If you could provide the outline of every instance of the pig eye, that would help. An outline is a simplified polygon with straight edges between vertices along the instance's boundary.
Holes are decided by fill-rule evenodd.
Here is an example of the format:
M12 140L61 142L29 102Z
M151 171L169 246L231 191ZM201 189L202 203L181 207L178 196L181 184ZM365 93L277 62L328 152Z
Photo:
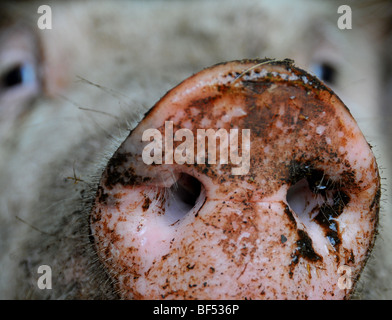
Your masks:
M321 63L317 63L312 66L311 67L311 71L320 79L332 85L336 84L337 76L337 72L335 68L331 63L327 62L323 62Z
M37 79L36 71L34 65L27 63L22 64L18 64L12 67L3 74L1 80L1 87L4 89L21 86L35 86Z
M11 121L28 109L33 99L37 97L41 92L42 87L40 74L41 68L41 56L37 37L25 26L18 25L10 27L0 34L0 104L1 110L4 114L4 118Z

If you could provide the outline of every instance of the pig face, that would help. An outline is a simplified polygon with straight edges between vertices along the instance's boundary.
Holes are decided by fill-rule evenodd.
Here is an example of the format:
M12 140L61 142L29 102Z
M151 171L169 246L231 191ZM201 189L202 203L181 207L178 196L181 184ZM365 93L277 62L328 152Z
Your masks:
M47 3L52 10L52 29L42 30L37 25L40 3L29 1L15 4L8 2L0 5L0 176L1 296L5 298L270 298L348 298L359 292L359 297L373 297L390 292L390 216L380 214L382 241L375 245L374 260L363 270L374 242L380 197L380 179L375 159L365 138L372 144L382 177L389 177L388 146L382 125L387 122L387 111L383 109L388 83L383 71L388 70L388 26L390 6L381 1L364 7L352 5L352 10L362 19L354 19L352 30L339 30L337 23L338 16L336 4L281 1L261 3L228 1L223 7L217 2L103 2L98 6L92 2ZM215 146L218 150L226 137L227 154L216 152L216 163L209 163L209 144L197 151L199 130L220 132ZM52 289L43 289L38 286L40 265L51 267ZM352 286L340 283L343 268L350 271ZM381 18L373 20L367 15L370 9ZM172 163L165 161L172 143ZM238 154L230 154L231 144L238 147ZM161 137L162 162L157 164ZM264 56L272 57L274 61L255 59ZM165 142L171 129L174 137ZM361 271L367 274L358 281Z

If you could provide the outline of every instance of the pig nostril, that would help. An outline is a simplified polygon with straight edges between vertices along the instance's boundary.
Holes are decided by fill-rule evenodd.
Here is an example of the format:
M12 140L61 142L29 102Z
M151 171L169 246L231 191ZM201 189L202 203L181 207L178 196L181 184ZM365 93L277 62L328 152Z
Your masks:
M314 214L315 209L325 201L320 195L313 192L309 186L307 179L303 178L289 188L287 194L286 199L289 206L298 218L302 221L311 219Z
M336 195L340 193L334 191L328 183L323 184L320 182L315 184L312 177L308 177L300 180L289 188L287 192L286 199L289 206L300 221L306 224L314 220L322 210L319 209L333 206Z
M305 162L303 163L294 160L290 162L289 173L290 187L287 192L286 199L287 203L300 222L307 224L312 222L317 217L320 212L320 208L331 206L334 204L334 197L338 194L342 194L339 190L340 184L338 180L333 179L322 170L315 167L309 162Z
M338 188L339 183L328 178L323 172L313 169L312 170L300 171L306 176L295 183L289 188L286 197L287 202L297 222L301 223L309 228L312 224L317 224L321 233L326 237L331 245L337 250L342 241L339 229L339 224L337 218L342 214L345 207L350 202L350 196Z
M202 202L204 202L203 198L205 193L203 192L204 188L200 181L192 176L185 173L181 173L178 180L167 190L167 199L165 205L165 214L166 218L170 224L176 223L184 217L189 212L194 208L198 210L201 206Z
M175 193L178 199L191 206L192 207L195 205L196 201L200 194L201 190L201 183L195 178L190 175L183 173L181 173L179 178L175 184L170 188L173 193Z

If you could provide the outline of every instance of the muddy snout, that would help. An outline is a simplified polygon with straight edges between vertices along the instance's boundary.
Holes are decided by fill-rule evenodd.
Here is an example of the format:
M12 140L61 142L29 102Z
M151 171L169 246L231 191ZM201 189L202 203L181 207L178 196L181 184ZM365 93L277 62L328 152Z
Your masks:
M380 182L376 161L368 144L346 106L331 90L313 76L295 67L291 61L245 60L219 64L203 70L187 79L170 91L156 104L122 144L108 163L100 181L90 221L97 254L114 281L122 297L132 299L344 299L350 297L373 245L378 221ZM349 270L350 282L341 281L342 269Z

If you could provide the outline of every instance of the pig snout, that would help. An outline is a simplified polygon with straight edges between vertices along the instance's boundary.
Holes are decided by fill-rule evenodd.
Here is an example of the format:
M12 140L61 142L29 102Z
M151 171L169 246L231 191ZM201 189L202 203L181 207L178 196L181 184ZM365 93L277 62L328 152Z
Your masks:
M373 245L377 227L380 195L380 181L376 161L368 144L347 108L333 92L314 77L294 66L291 61L245 60L215 65L192 76L167 93L134 129L109 161L100 182L90 218L91 231L97 253L123 298L142 299L341 299L350 297ZM350 271L351 285L341 285L342 265Z

